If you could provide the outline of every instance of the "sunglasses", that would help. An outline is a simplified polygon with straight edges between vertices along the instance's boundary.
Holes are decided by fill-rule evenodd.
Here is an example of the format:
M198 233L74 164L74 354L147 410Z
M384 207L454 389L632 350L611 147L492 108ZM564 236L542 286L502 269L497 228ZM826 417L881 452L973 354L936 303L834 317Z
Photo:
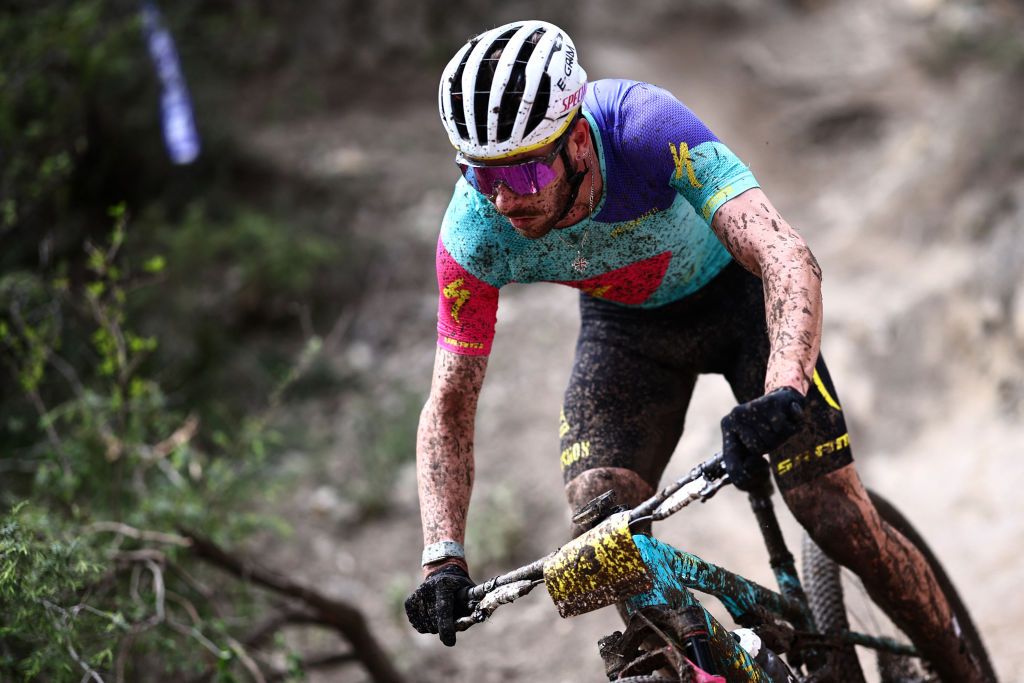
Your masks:
M455 160L467 182L477 191L491 199L496 196L499 184L505 184L510 190L518 195L530 195L535 194L552 183L558 175L552 166L568 140L569 134L562 135L554 149L546 157L530 159L510 165L489 166L479 165L480 162L458 154Z

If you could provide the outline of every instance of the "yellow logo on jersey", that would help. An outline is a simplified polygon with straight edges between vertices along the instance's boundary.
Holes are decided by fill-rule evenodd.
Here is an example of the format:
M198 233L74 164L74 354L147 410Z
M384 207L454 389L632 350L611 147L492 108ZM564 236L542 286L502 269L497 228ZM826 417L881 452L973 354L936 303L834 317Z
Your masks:
M633 230L639 227L646 219L657 211L656 207L647 211L638 217L622 224L615 228L610 233L611 237L616 238Z
M704 187L697 179L687 143L680 141L678 151L674 144L669 142L670 151L672 155L675 168L675 179L681 181L684 167L691 186L698 189Z
M445 286L442 291L444 297L450 300L455 299L450 309L450 314L452 318L456 323L460 323L459 317L459 313L461 309L470 298L471 294L470 290L463 287L464 283L464 278L459 278Z
M583 288L582 291L591 296L597 298L604 298L608 291L611 289L612 285L603 285L587 288Z
M734 652L727 663L734 669L742 672L744 679L753 683L764 683L765 679L760 668L755 666L753 661L747 652L741 648L736 648ZM712 638L717 642L722 642L720 638L731 635L721 625L716 619L711 622L712 628Z
M571 429L564 412L564 407L560 410L559 427L559 438L563 438Z
M475 349L485 349L484 344L479 342L468 342L448 337L444 337L444 342L450 345L458 348Z
M733 185L728 185L717 192L706 201L702 208L702 214L705 219L709 219L712 213L713 207L717 208L725 199L729 198L733 191Z

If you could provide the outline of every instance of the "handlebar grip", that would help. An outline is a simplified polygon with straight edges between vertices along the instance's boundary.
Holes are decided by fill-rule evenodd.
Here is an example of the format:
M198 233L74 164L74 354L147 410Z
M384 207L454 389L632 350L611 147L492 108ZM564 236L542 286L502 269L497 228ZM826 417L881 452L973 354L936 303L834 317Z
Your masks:
M706 479L711 480L720 479L726 475L723 453L718 452L702 464L702 470Z
M481 592L480 597L474 597L473 592L482 586L478 585L476 586L460 588L456 593L455 599L456 603L456 613L462 612L469 613L469 606L472 601L479 601L485 593Z

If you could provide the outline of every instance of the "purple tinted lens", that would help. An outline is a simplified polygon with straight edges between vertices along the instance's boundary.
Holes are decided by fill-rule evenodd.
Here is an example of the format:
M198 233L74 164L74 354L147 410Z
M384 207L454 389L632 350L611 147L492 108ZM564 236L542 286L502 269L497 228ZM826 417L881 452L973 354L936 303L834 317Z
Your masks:
M520 195L534 194L550 184L555 179L556 174L552 168L542 162L538 161L510 166L478 167L460 166L468 182L481 193L490 196L496 194L499 183L503 183L513 192Z

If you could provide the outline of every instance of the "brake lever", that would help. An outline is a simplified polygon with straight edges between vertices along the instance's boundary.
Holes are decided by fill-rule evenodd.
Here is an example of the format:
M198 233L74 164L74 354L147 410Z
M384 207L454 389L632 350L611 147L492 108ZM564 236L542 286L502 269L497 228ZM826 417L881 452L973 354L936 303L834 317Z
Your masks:
M711 480L720 480L727 475L724 462L724 456L719 452L702 464L700 468L706 479Z
M470 603L472 611L469 615L456 620L456 630L461 631L466 630L475 624L485 622L502 604L508 604L529 593L536 586L543 583L542 579L526 579L502 585L493 589L474 605ZM464 597L468 598L469 588L463 588L457 595L460 600Z
M715 481L709 482L707 486L700 492L702 503L706 502L712 498L716 493L726 486L732 484L731 479L727 476L726 476Z
M459 589L456 593L456 604L461 605L465 605L471 613L479 603L481 599L474 599L471 595L471 587L466 586Z

